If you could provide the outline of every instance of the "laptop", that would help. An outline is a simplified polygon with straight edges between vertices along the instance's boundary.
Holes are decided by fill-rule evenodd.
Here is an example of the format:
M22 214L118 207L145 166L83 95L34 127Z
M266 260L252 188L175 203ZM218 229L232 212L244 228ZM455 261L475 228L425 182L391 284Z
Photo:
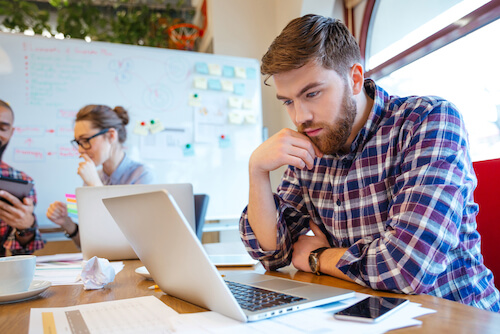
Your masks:
M167 294L243 322L259 320L341 300L355 296L353 291L332 287L295 281L251 272L231 271L225 272L224 279L209 258L197 237L171 194L164 190L147 193L103 199L104 204L159 287ZM271 293L274 300L259 306L255 302L243 301L242 295L246 296L245 287L249 288L254 295Z
M83 259L87 260L95 256L112 260L116 260L137 259L138 257L121 231L105 207L102 202L102 198L148 192L164 189L168 191L175 199L179 206L182 213L186 218L190 228L195 229L194 198L192 185L187 183L182 184L165 184L143 185L116 185L92 187L80 187L76 189L76 194L80 240ZM142 226L142 220L138 220L135 224ZM148 230L148 233L157 233L153 230Z

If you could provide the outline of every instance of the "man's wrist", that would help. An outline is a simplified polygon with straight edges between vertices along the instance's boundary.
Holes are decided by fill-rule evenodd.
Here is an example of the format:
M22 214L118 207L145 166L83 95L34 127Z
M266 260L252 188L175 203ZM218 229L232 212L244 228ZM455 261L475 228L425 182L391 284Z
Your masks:
M319 248L314 250L310 253L309 258L309 265L312 273L319 275L320 275L321 271L320 270L320 257L322 253L328 249L330 249L330 247L321 247Z

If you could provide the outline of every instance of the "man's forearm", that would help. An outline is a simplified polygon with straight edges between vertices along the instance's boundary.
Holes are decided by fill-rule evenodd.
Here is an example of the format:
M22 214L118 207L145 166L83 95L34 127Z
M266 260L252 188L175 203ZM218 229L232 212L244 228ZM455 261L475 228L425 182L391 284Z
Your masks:
M247 211L248 215L248 221L262 249L267 251L276 249L277 229L276 215L277 213L268 173L267 175L250 176L250 180L249 203Z
M336 266L342 256L346 252L347 248L330 248L322 253L319 259L320 266L319 270L321 273L336 277L348 281L355 282L336 267Z

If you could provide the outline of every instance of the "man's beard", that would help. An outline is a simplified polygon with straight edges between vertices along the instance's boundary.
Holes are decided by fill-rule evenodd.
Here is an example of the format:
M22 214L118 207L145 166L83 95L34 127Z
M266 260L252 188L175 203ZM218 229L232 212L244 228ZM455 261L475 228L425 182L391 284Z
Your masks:
M322 153L330 155L340 152L345 145L351 133L357 110L356 102L352 96L348 94L348 88L346 85L344 92L341 108L341 114L338 120L334 124L322 122L318 123L307 122L298 126L298 131L303 134L307 135L304 131L304 129L311 128L322 128L323 133L319 136L309 137L313 143L317 146Z
M0 141L0 161L3 161L3 154L5 150L6 149L9 142L3 143Z

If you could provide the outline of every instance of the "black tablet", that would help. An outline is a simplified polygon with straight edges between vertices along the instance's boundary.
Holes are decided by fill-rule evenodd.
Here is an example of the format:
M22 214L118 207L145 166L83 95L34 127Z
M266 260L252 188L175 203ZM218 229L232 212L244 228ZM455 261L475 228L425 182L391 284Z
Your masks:
M0 178L0 189L8 192L22 201L25 197L29 196L30 192L33 187L33 183L24 180L11 178L2 176ZM6 199L0 198L0 199L10 204Z

